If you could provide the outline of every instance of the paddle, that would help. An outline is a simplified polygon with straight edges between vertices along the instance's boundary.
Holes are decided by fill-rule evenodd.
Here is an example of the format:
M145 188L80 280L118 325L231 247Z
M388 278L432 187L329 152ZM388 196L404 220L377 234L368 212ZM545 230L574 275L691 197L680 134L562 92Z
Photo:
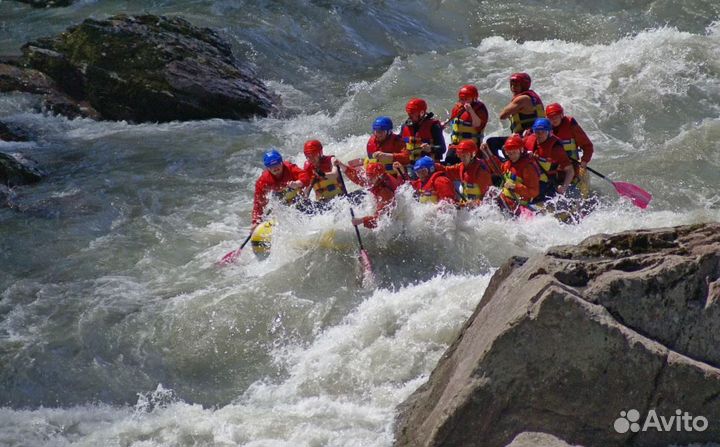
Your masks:
M245 246L250 240L256 228L260 224L256 224L252 226L248 235L238 249L229 252L222 257L221 260L216 263L216 265L221 266L227 265L233 263L240 255L242 250Z
M586 169L610 183L619 195L629 198L634 205L640 208L645 209L653 198L652 195L640 187L634 184L625 182L613 181L608 177L589 167L586 167Z
M362 278L361 278L363 286L374 284L374 277L369 256L364 248L357 225L354 225L354 227L360 250L359 255L359 259L362 269ZM344 195L348 195L342 174L341 169L338 167L338 179L340 182ZM352 206L350 206L350 211L352 219L355 219L355 215Z

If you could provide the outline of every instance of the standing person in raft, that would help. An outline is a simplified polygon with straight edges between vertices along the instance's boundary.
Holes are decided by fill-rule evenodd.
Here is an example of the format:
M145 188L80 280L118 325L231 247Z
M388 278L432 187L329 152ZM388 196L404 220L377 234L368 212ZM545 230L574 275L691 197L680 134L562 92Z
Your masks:
M440 161L445 154L446 148L441 123L434 117L433 113L427 113L427 104L425 100L417 98L412 98L406 105L406 111L408 115L408 120L402 125L400 134L406 144L406 148L409 154L410 168L419 159L423 156L429 155L436 161ZM410 172L410 177L415 178L414 173Z
M265 169L256 182L252 215L253 228L257 226L263 219L265 208L269 200L269 195L273 194L288 205L293 204L304 212L307 206L299 195L303 187L310 185L310 180L298 166L289 162L284 162L281 155L274 147L263 155L263 162Z
M451 124L451 144L446 155L444 165L451 165L461 162L456 153L454 146L464 140L471 140L478 146L483 142L484 136L484 130L488 121L488 111L484 103L479 100L479 94L477 88L473 85L463 85L458 92L458 101L452 109L450 117L446 123Z
M367 145L367 155L368 159L366 165L373 163L379 163L383 165L386 171L392 175L397 176L398 172L393 167L393 162L398 162L404 166L410 165L410 157L402 137L398 134L393 133L393 123L390 117L384 116L379 116L373 121L372 128L373 133L369 139Z
M531 77L526 73L513 73L509 79L510 89L513 95L512 100L504 107L500 113L500 119L510 119L510 132L514 134L523 134L530 129L537 118L545 117L545 113L542 101L539 95L530 89L531 85ZM504 143L506 137L492 137L487 140L486 144L493 154L498 154Z

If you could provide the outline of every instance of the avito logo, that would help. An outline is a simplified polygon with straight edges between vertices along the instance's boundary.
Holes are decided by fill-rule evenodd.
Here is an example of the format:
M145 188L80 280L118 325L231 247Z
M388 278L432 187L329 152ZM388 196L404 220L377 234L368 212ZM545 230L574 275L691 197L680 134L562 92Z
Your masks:
M616 432L621 433L645 431L653 429L660 432L681 431L686 431L690 432L695 431L702 432L708 428L708 420L703 416L694 416L679 409L675 410L675 415L667 417L662 415L658 415L655 409L650 409L641 426L640 419L640 411L633 409L620 412L620 417L616 419L613 425Z

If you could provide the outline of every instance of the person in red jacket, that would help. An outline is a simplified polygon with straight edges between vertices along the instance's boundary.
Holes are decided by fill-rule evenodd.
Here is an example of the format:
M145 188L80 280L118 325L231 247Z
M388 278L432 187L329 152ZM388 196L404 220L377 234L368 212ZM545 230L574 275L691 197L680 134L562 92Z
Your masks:
M379 116L374 121L372 125L373 134L368 141L367 146L367 155L369 163L377 162L382 164L385 168L387 172L393 175L397 175L397 171L393 167L393 162L398 162L404 166L410 165L410 154L406 149L406 145L401 136L392 132L394 127L393 123L390 117L384 116Z
M504 181L501 194L499 199L503 208L510 210L514 214L519 214L521 207L526 207L532 203L540 193L539 174L540 169L532 156L527 153L522 138L518 135L512 135L506 140L503 148L508 160L504 162L502 166Z
M551 103L546 108L546 115L553 127L553 134L559 139L565 150L568 156L573 162L576 172L576 177L572 184L578 184L580 191L585 198L589 193L589 180L586 168L588 164L591 160L594 152L594 148L593 144L585 132L573 117L565 115L562 106L558 103Z
M484 134L484 130L488 121L488 111L484 103L479 100L479 94L477 88L473 85L465 85L460 88L458 95L459 100L452 109L450 117L445 124L451 124L451 144L445 158L445 165L459 164L460 160L456 155L453 145L456 145L464 140L469 139L478 145L483 142Z
M427 113L427 104L423 99L413 98L406 105L406 111L408 115L408 120L402 125L400 134L404 141L409 155L409 159L411 166L421 157L425 155L431 155L434 160L440 161L446 152L446 148L441 123L434 117L433 113Z
M474 206L479 204L487 191L493 183L490 168L485 161L476 157L478 148L475 142L470 139L460 141L455 150L462 162L453 166L446 166L445 169L448 177L453 181L460 181L462 188L462 192L461 197L466 205Z
M539 200L551 197L556 193L565 194L574 177L574 167L558 138L552 135L552 127L550 121L546 118L538 118L532 127L533 133L524 138L525 149L534 155L543 171L541 178L541 193Z
M323 154L323 147L320 141L316 140L308 140L304 145L304 154L307 160L303 169L307 178L310 178L312 187L315 193L316 200L320 202L327 202L341 194L342 190L338 180L337 169L333 164L334 156Z
M455 203L456 196L452 181L447 177L442 165L436 164L432 158L428 156L423 156L414 164L414 170L418 177L418 179L410 182L418 195L418 200L422 203L431 203L448 202Z
M364 176L358 168L349 167L338 161L334 162L347 176L350 180L359 185L368 188L376 202L376 209L374 214L360 217L356 217L352 219L352 224L356 226L362 224L368 228L375 228L380 217L390 213L394 207L395 203L395 192L398 186L402 185L403 181L387 173L385 169L381 164L377 163L370 164L365 170Z
M298 195L302 188L310 184L310 179L305 175L304 171L294 164L289 162L284 162L281 155L276 149L273 148L264 154L263 161L265 169L256 182L252 215L252 222L254 226L261 222L264 215L264 210L269 200L269 194L275 194L287 204L295 203L299 199Z

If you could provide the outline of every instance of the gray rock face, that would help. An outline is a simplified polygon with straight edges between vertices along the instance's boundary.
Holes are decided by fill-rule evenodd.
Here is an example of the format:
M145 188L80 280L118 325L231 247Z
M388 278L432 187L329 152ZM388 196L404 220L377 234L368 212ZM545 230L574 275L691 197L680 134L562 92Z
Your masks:
M265 116L276 111L275 98L249 67L242 64L233 56L229 45L212 30L195 27L183 19L148 15L138 16L117 15L106 20L87 20L54 38L43 39L23 45L23 61L26 66L44 73L54 81L61 91L78 101L85 101L105 119L137 121L162 121L216 118L243 119L256 115Z
M702 225L594 236L577 246L557 247L527 260L514 259L497 271L478 307L455 342L444 355L428 381L400 406L396 427L396 446L506 446L522 432L541 432L555 435L567 443L588 446L653 446L718 441L720 433L720 224ZM651 413L669 420L679 410L692 418L702 416L710 423L705 430L632 430L628 420L617 421L623 411L638 410L640 426Z

